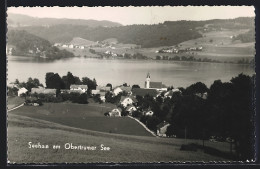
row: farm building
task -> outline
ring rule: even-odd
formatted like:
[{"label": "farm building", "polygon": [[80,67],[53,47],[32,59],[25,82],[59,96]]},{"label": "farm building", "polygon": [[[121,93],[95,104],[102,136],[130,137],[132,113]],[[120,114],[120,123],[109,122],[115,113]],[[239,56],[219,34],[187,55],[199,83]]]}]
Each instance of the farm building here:
[{"label": "farm building", "polygon": [[114,88],[113,92],[115,96],[119,94],[119,93],[124,91],[128,94],[131,94],[131,90],[132,88],[128,86],[121,86]]},{"label": "farm building", "polygon": [[18,91],[18,96],[20,96],[28,91],[27,89],[23,87],[24,88],[20,88]]},{"label": "farm building", "polygon": [[80,90],[84,93],[87,92],[88,88],[88,86],[86,85],[79,85],[73,84],[70,86],[70,90]]},{"label": "farm building", "polygon": [[170,123],[169,123],[165,121],[162,122],[156,126],[157,128],[157,135],[162,137],[166,137],[166,135],[167,127],[170,126]]},{"label": "farm building", "polygon": [[98,86],[97,85],[96,90],[104,91],[102,92],[107,92],[111,90],[111,87],[107,86]]},{"label": "farm building", "polygon": [[39,94],[52,95],[50,96],[56,97],[56,89],[52,89],[38,88],[32,88],[31,91],[32,95],[34,93]]},{"label": "farm building", "polygon": [[78,89],[73,90],[65,89],[61,89],[60,92],[63,93],[69,93],[67,94],[72,93],[77,93],[81,94],[84,93],[82,90]]}]

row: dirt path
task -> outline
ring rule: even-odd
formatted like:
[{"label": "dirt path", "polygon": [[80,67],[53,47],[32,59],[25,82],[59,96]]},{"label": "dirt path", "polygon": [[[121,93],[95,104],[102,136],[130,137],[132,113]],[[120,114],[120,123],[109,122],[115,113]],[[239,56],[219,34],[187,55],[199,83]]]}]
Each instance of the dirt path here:
[{"label": "dirt path", "polygon": [[8,110],[6,111],[8,112],[12,111],[21,107],[25,105],[24,104],[23,102],[21,105],[15,107]]}]

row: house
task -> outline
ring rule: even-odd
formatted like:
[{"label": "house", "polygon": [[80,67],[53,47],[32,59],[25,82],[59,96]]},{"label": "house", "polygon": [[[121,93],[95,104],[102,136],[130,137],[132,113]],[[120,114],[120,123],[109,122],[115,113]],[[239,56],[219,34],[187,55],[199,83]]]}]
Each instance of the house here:
[{"label": "house", "polygon": [[167,91],[164,95],[165,98],[169,97],[167,98],[172,98],[173,94],[176,93],[180,93],[182,92],[178,89],[174,89]]},{"label": "house", "polygon": [[105,102],[106,98],[105,100],[105,96],[106,92],[100,92],[98,93],[100,96],[101,101]]},{"label": "house", "polygon": [[121,96],[120,103],[122,105],[125,107],[128,107],[126,106],[131,105],[137,102],[137,100],[133,97]]},{"label": "house", "polygon": [[88,88],[88,86],[86,85],[79,85],[74,84],[70,85],[70,90],[80,90],[84,93],[87,92]]},{"label": "house", "polygon": [[208,96],[207,92],[203,93],[196,93],[195,95],[205,100],[205,98],[206,100]]},{"label": "house", "polygon": [[170,127],[170,123],[169,123],[165,121],[164,121],[160,123],[156,126],[157,128],[157,135],[162,137],[166,137],[166,132],[169,125]]},{"label": "house", "polygon": [[119,87],[115,87],[117,88],[114,88],[113,92],[116,97],[119,93],[123,92],[123,90]]},{"label": "house", "polygon": [[40,87],[42,88],[32,88],[31,91],[32,95],[34,93],[38,94],[51,95],[51,96],[56,97],[56,89],[47,89]]},{"label": "house", "polygon": [[69,44],[68,48],[69,47],[70,48],[74,48],[74,45],[73,44]]},{"label": "house", "polygon": [[84,92],[82,90],[78,89],[73,90],[65,89],[61,89],[60,92],[62,93],[66,93],[70,94],[71,93],[76,93],[83,94]]},{"label": "house", "polygon": [[160,91],[167,91],[167,87],[161,82],[152,82],[151,79],[150,73],[148,73],[146,79],[145,84],[145,88],[148,89],[156,89]]},{"label": "house", "polygon": [[23,87],[24,88],[20,88],[18,91],[18,96],[22,96],[21,95],[26,93],[28,90],[27,89]]},{"label": "house", "polygon": [[145,116],[151,116],[155,113],[154,112],[150,110],[143,113]]},{"label": "house", "polygon": [[107,92],[111,90],[111,87],[109,86],[98,86],[97,85],[96,90],[104,91],[102,92]]},{"label": "house", "polygon": [[130,114],[128,115],[132,115],[132,111],[133,112],[137,110],[135,106],[132,105],[128,105],[126,109],[126,111]]},{"label": "house", "polygon": [[121,115],[122,109],[120,108],[117,108],[113,109],[113,110],[109,112],[109,116],[120,117]]},{"label": "house", "polygon": [[98,94],[100,91],[101,90],[91,90],[91,94],[94,95]]},{"label": "house", "polygon": [[133,89],[129,86],[120,86],[121,90],[127,93],[127,94],[131,94],[131,91]]},{"label": "house", "polygon": [[140,96],[144,97],[145,95],[149,95],[153,97],[156,97],[157,96],[159,92],[155,89],[150,89],[138,88],[134,88],[132,91],[132,95],[135,96],[139,95]]}]

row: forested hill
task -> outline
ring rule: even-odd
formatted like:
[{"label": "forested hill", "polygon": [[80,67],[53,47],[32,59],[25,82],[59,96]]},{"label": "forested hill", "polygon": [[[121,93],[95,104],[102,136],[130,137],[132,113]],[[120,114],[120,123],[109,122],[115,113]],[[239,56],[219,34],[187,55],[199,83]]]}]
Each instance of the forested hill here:
[{"label": "forested hill", "polygon": [[120,43],[135,44],[140,45],[143,47],[149,47],[170,46],[175,45],[184,41],[195,39],[201,37],[201,30],[208,29],[208,30],[233,29],[254,29],[254,17],[243,17],[245,18],[227,19],[223,20],[219,19],[203,21],[167,21],[163,23],[159,24],[149,25],[134,25],[114,27],[99,27],[93,28],[82,25],[70,25],[66,24],[62,25],[54,25],[49,27],[39,26],[35,26],[21,27],[18,29],[24,29],[31,33],[44,38],[48,39],[51,43],[60,42],[69,42],[75,37],[79,37],[93,41],[101,41],[110,38],[116,38]]},{"label": "forested hill", "polygon": [[120,23],[103,20],[102,21],[92,20],[76,19],[56,18],[41,18],[33,17],[25,15],[9,13],[8,14],[7,20],[8,26],[18,27],[29,26],[43,26],[47,27],[50,26],[63,24],[76,25],[82,25],[90,27],[107,27],[122,26]]},{"label": "forested hill", "polygon": [[23,30],[8,30],[7,37],[8,39],[7,44],[7,48],[12,47],[12,55],[23,56],[33,56],[44,57],[54,59],[56,59],[68,57],[74,57],[74,54],[65,50],[60,50],[57,48],[52,46],[50,42],[49,41],[35,35],[29,33]]},{"label": "forested hill", "polygon": [[167,25],[163,24],[151,25],[134,25],[115,27],[107,28],[109,27],[101,27],[93,28],[87,27],[80,25],[59,25],[48,27],[27,27],[19,28],[26,30],[31,33],[47,39],[52,43],[57,42],[69,42],[75,37],[79,37],[93,41],[102,41],[106,39],[112,38],[116,38],[120,43],[141,45],[143,47],[153,47],[174,45],[184,41],[201,37],[201,36],[197,31],[192,29],[188,22],[182,24]]}]

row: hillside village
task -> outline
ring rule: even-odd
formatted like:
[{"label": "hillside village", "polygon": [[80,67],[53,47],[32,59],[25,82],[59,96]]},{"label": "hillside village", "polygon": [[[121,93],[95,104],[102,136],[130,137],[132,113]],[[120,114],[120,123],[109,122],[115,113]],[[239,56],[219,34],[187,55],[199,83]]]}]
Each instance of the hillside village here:
[{"label": "hillside village", "polygon": [[[30,92],[24,87],[19,87],[19,84],[14,83],[7,85],[11,88],[17,88],[17,96],[26,98],[25,105],[30,106],[39,106],[43,104],[38,98],[47,98],[51,100],[50,98],[57,98],[60,94],[61,96],[70,95],[76,95],[80,96],[89,93],[89,97],[93,99],[101,104],[107,102],[114,103],[116,107],[112,109],[104,114],[105,116],[114,117],[128,116],[133,117],[141,123],[138,119],[138,117],[143,116],[150,117],[154,116],[154,112],[152,111],[151,107],[144,108],[138,101],[140,97],[143,98],[147,96],[151,96],[155,100],[159,97],[163,99],[170,99],[173,95],[175,93],[181,94],[181,90],[177,89],[171,89],[166,86],[161,82],[151,81],[151,77],[150,73],[148,73],[145,80],[144,85],[142,88],[137,85],[131,87],[126,84],[112,88],[112,85],[102,86],[97,85],[95,89],[89,90],[88,85],[83,85],[71,84],[69,89],[60,89],[60,90],[47,88],[40,86],[31,88]],[[159,136],[166,136],[166,129],[169,125],[169,122],[163,121],[157,125],[157,129],[156,134]],[[203,98],[206,97],[206,93],[203,95],[197,95]],[[148,131],[153,133],[152,131],[147,128]]]}]

